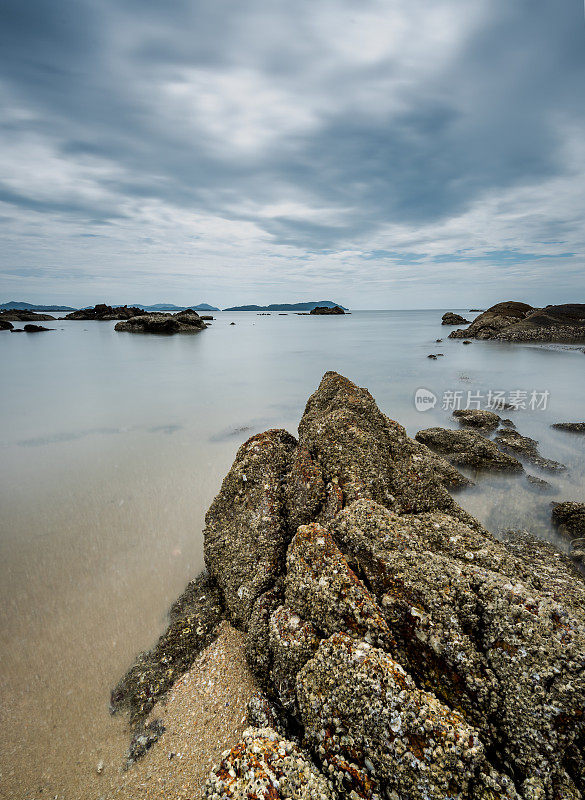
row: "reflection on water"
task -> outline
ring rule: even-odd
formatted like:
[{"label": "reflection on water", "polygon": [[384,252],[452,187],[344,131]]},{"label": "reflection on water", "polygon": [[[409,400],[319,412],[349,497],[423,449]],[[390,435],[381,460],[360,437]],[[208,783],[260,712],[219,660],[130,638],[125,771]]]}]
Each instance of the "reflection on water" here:
[{"label": "reflection on water", "polygon": [[[335,369],[370,390],[384,412],[403,423],[410,435],[433,425],[455,425],[440,404],[422,414],[414,408],[414,392],[424,386],[440,398],[445,391],[550,390],[547,411],[510,411],[520,432],[540,441],[540,452],[569,466],[564,474],[547,474],[528,464],[527,471],[552,483],[554,494],[537,494],[524,476],[472,475],[477,485],[457,494],[457,500],[491,529],[526,528],[566,549],[550,526],[550,500],[582,500],[585,481],[585,438],[549,428],[553,421],[581,421],[585,386],[583,354],[572,348],[547,348],[481,341],[465,347],[440,325],[441,311],[429,312],[356,312],[347,318],[219,313],[212,328],[194,337],[148,337],[114,333],[114,323],[64,322],[62,329],[44,337],[0,336],[4,380],[0,400],[0,505],[2,509],[0,545],[0,743],[3,754],[2,782],[10,798],[100,796],[86,791],[100,759],[114,768],[126,743],[121,723],[106,714],[109,690],[139,650],[149,646],[164,626],[166,608],[202,566],[202,519],[242,441],[268,427],[285,427],[294,433],[307,399],[326,370]],[[426,357],[437,350],[436,338],[445,357],[434,361]]]}]

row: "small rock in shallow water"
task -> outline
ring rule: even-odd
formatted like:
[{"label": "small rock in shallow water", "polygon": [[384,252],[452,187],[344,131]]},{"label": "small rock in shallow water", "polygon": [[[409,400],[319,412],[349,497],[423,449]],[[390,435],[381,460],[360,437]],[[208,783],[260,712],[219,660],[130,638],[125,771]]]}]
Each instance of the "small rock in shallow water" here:
[{"label": "small rock in shallow water", "polygon": [[453,416],[458,420],[461,425],[478,428],[497,428],[500,422],[500,417],[492,411],[480,409],[464,409],[453,411]]},{"label": "small rock in shallow water", "polygon": [[419,431],[416,435],[416,440],[445,455],[455,464],[459,466],[469,466],[479,469],[519,472],[523,471],[522,465],[514,456],[501,452],[495,444],[476,431],[466,430],[452,430],[437,427]]},{"label": "small rock in shallow water", "polygon": [[523,436],[515,430],[511,429],[506,429],[499,432],[494,440],[503,450],[521,454],[529,461],[544,470],[554,472],[564,471],[566,466],[554,460],[545,458],[539,454],[536,440]]},{"label": "small rock in shallow water", "polygon": [[557,491],[550,483],[543,479],[539,477],[527,474],[526,479],[529,484],[529,488],[534,491],[545,493],[553,493]]},{"label": "small rock in shallow water", "polygon": [[25,325],[23,330],[28,333],[33,333],[54,330],[54,329],[47,328],[43,326],[32,324]]},{"label": "small rock in shallow water", "polygon": [[566,422],[562,423],[556,423],[551,425],[552,428],[559,430],[570,431],[568,432],[576,433],[585,434],[585,422]]}]

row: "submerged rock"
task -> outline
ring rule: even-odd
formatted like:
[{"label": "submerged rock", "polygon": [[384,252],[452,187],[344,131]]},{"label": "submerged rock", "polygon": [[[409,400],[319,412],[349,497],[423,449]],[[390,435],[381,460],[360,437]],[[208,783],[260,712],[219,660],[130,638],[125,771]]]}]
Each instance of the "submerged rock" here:
[{"label": "submerged rock", "polygon": [[133,735],[127,755],[125,768],[127,768],[138,759],[145,755],[148,750],[155,744],[165,731],[165,727],[159,718],[144,724],[140,724],[136,729]]},{"label": "submerged rock", "polygon": [[425,444],[439,452],[448,456],[452,463],[461,466],[468,466],[480,470],[489,470],[519,472],[523,471],[523,465],[514,457],[506,453],[502,453],[495,444],[476,431],[462,430],[453,430],[437,427],[419,431],[416,435],[416,440]]},{"label": "submerged rock", "polygon": [[521,454],[529,461],[544,470],[554,472],[564,471],[566,466],[556,461],[542,457],[538,450],[538,443],[536,440],[523,436],[515,430],[506,428],[498,433],[494,440],[499,446],[506,450]]},{"label": "submerged rock", "polygon": [[173,605],[170,611],[170,625],[151,651],[142,653],[134,664],[111,693],[110,707],[112,714],[121,709],[128,709],[132,722],[138,722],[146,716],[160,697],[173,685],[174,681],[190,667],[200,651],[214,640],[217,627],[224,616],[218,589],[205,572],[188,585],[184,593]]},{"label": "submerged rock", "polygon": [[585,422],[565,422],[563,423],[556,423],[551,425],[552,428],[571,432],[585,434]]},{"label": "submerged rock", "polygon": [[531,489],[536,492],[545,493],[555,493],[557,490],[548,482],[540,477],[527,474],[526,479]]}]

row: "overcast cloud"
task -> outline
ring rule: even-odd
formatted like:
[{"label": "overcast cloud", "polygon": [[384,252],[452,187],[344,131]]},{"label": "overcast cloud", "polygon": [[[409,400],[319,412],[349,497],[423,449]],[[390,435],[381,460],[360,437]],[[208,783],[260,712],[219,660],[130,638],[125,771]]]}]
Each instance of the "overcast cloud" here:
[{"label": "overcast cloud", "polygon": [[5,0],[0,25],[0,236],[0,301],[11,299],[78,304],[125,301],[229,304],[330,298],[356,308],[470,306],[516,297],[533,303],[585,301],[585,30],[581,0],[358,0],[233,0],[155,2],[151,0]]}]

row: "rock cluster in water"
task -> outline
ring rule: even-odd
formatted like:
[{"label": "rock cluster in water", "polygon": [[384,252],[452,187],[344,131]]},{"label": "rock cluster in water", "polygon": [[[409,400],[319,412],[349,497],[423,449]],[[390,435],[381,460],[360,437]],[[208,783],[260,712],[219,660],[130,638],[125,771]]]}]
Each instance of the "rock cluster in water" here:
[{"label": "rock cluster in water", "polygon": [[450,338],[494,339],[520,342],[529,341],[578,343],[585,341],[585,304],[550,305],[543,308],[535,308],[525,303],[514,301],[504,301],[493,306],[481,314],[465,329],[458,329],[449,334]]},{"label": "rock cluster in water", "polygon": [[338,306],[331,307],[323,306],[317,306],[310,311],[310,315],[344,315],[345,311]]},{"label": "rock cluster in water", "polygon": [[[550,546],[525,536],[505,544],[497,541],[453,500],[445,488],[460,473],[421,441],[410,440],[401,426],[380,412],[369,392],[330,371],[309,400],[296,438],[282,430],[268,430],[243,444],[206,517],[205,554],[207,573],[190,593],[156,648],[141,659],[113,694],[114,705],[128,704],[139,717],[142,703],[149,707],[212,635],[211,629],[222,615],[247,633],[247,659],[263,691],[250,705],[250,728],[214,769],[203,793],[208,800],[278,798],[395,800],[579,800],[585,796],[585,583],[569,562]],[[488,441],[477,432],[466,430],[452,432],[470,437]]]},{"label": "rock cluster in water", "polygon": [[188,309],[177,313],[154,312],[146,314],[142,312],[116,324],[115,330],[134,333],[171,334],[180,333],[193,334],[205,329],[207,325],[196,311]]},{"label": "rock cluster in water", "polygon": [[3,323],[18,321],[30,322],[45,321],[50,321],[55,320],[54,316],[48,314],[25,310],[5,310],[0,312],[0,329],[6,329],[12,328],[11,324],[8,328]]},{"label": "rock cluster in water", "polygon": [[89,321],[94,320],[102,321],[123,320],[136,316],[144,314],[143,310],[137,307],[131,307],[125,306],[113,307],[103,303],[100,303],[91,308],[77,310],[66,315],[64,319],[73,320],[85,320]]},{"label": "rock cluster in water", "polygon": [[442,317],[442,325],[454,325],[469,324],[470,321],[466,319],[460,315],[453,312],[446,312]]}]

